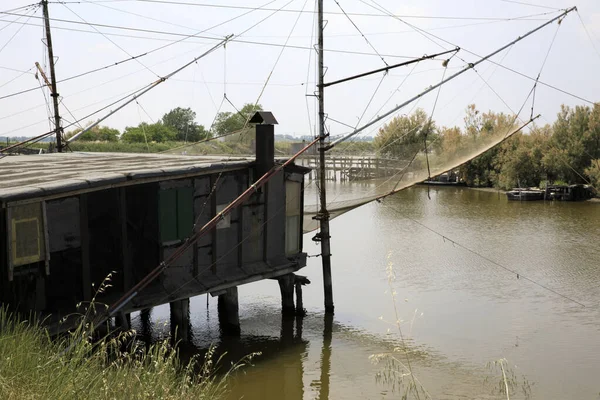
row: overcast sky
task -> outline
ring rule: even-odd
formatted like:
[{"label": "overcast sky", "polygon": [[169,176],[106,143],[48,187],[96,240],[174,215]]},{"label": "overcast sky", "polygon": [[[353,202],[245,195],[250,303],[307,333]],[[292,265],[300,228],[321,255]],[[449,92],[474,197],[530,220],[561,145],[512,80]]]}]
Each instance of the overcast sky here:
[{"label": "overcast sky", "polygon": [[[71,0],[50,3],[52,34],[58,80],[64,79],[166,46],[147,55],[58,85],[63,101],[60,112],[68,122],[81,118],[173,71],[216,44],[224,35],[242,35],[173,77],[103,123],[119,129],[157,120],[173,107],[191,107],[197,114],[197,122],[209,127],[218,111],[234,111],[233,105],[223,101],[224,93],[237,109],[260,98],[260,103],[279,119],[278,134],[311,134],[315,120],[313,93],[315,89],[314,0],[165,0],[174,4],[128,0]],[[600,0],[579,0],[575,5],[567,0],[534,0],[520,3],[498,0],[423,1],[363,0],[325,0],[326,17],[325,46],[326,82],[336,79],[448,49],[454,44],[464,48],[449,63],[446,77],[473,61],[489,53],[557,15],[556,9],[577,5],[582,21],[574,11],[559,26],[555,23],[492,58],[497,62],[535,79],[547,57],[540,80],[579,97],[575,97],[540,84],[535,96],[535,113],[542,113],[541,123],[552,122],[561,104],[588,105],[585,100],[600,102]],[[352,126],[366,122],[441,80],[445,69],[440,59],[395,69],[382,79],[380,74],[326,89],[326,111],[331,118]],[[522,107],[534,81],[487,62],[442,87],[434,116],[439,125],[462,126],[465,106],[474,102],[481,111],[516,112]],[[48,71],[40,9],[12,9],[28,5],[31,0],[1,0],[0,13],[0,97],[40,85],[34,77],[36,60]],[[49,131],[48,109],[41,89],[0,100],[0,136],[33,136]],[[417,105],[431,114],[437,91],[421,99]],[[328,126],[333,134],[347,133],[350,129],[329,119]],[[523,107],[522,118],[529,119],[532,99]],[[106,115],[105,111],[83,120],[90,121]],[[269,10],[252,11],[246,8],[263,6]],[[384,16],[384,8],[400,18]],[[351,21],[341,13],[340,5],[350,16]],[[286,49],[281,47],[291,33]],[[84,22],[109,26],[88,26]],[[410,106],[398,113],[409,113]],[[195,33],[202,37],[185,38]],[[353,22],[369,41],[362,37]],[[268,85],[263,86],[272,71]]]}]

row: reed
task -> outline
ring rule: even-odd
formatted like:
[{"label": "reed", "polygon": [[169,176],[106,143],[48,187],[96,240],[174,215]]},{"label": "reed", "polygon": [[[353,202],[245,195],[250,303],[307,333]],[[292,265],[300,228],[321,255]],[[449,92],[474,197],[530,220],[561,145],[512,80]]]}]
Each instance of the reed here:
[{"label": "reed", "polygon": [[[78,327],[59,337],[51,337],[42,324],[34,318],[23,319],[10,312],[4,307],[0,308],[0,399],[166,399],[220,399],[226,395],[228,382],[231,375],[250,362],[251,355],[228,367],[220,365],[221,358],[216,359],[214,349],[210,348],[204,358],[194,357],[184,365],[180,360],[177,349],[169,339],[146,346],[135,339],[135,330],[115,332],[100,338],[94,338],[97,331],[90,323],[90,316],[104,306],[94,301],[86,306]],[[96,291],[97,295],[110,287],[110,274]]]}]

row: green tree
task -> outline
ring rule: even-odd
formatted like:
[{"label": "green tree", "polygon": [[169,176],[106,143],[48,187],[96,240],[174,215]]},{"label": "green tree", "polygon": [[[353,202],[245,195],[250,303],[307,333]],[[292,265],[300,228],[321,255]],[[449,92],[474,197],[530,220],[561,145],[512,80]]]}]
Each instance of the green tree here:
[{"label": "green tree", "polygon": [[563,105],[553,126],[553,134],[548,151],[543,158],[543,162],[551,180],[557,179],[572,183],[583,182],[584,180],[582,175],[585,169],[589,167],[594,156],[600,152],[598,145],[600,141],[600,126],[598,126],[599,110],[594,106],[594,114],[588,106],[577,106],[573,109]]},{"label": "green tree", "polygon": [[600,159],[593,159],[590,167],[586,168],[585,173],[588,177],[591,184],[597,189],[600,187]]},{"label": "green tree", "polygon": [[401,159],[412,159],[420,151],[425,151],[425,139],[427,134],[427,141],[428,145],[436,140],[436,131],[435,124],[422,109],[417,109],[414,113],[408,116],[404,115],[395,117],[380,129],[374,140],[374,145],[380,155]]},{"label": "green tree", "polygon": [[[481,113],[477,110],[476,106],[472,104],[467,107],[466,114],[464,118],[466,136],[473,144],[473,148],[470,149],[467,142],[463,147],[465,152],[469,149],[474,150],[490,139],[495,137],[500,134],[509,134],[514,127],[514,117],[508,115],[503,113],[495,113],[491,111],[487,113]],[[468,185],[490,187],[494,185],[497,181],[498,170],[496,165],[499,149],[496,146],[463,165],[460,169],[461,176]]]},{"label": "green tree", "polygon": [[184,108],[178,107],[173,109],[164,115],[161,120],[164,126],[171,128],[176,132],[176,140],[183,141],[196,142],[210,137],[210,133],[205,130],[204,126],[199,125],[195,122],[196,114],[191,108]]},{"label": "green tree", "polygon": [[542,180],[546,177],[545,169],[542,161],[543,155],[547,152],[552,133],[551,127],[548,125],[540,128],[534,127],[529,134],[518,133],[499,146],[499,150],[494,162],[496,170],[498,171],[496,186],[506,190],[519,186],[523,187],[538,186]]},{"label": "green tree", "polygon": [[[119,130],[105,126],[95,126],[77,138],[82,141],[97,141],[114,142],[118,141],[120,133]],[[79,128],[67,133],[64,137],[69,138],[82,131],[84,129]]]},{"label": "green tree", "polygon": [[451,156],[457,155],[462,147],[464,140],[464,136],[461,131],[459,127],[454,127],[450,128],[444,127],[438,131],[439,138],[436,150],[441,155],[442,151],[445,156],[444,158],[453,157]]},{"label": "green tree", "polygon": [[176,140],[177,136],[177,131],[170,127],[166,126],[161,122],[150,124],[143,122],[136,127],[126,127],[123,134],[121,136],[121,141],[128,143],[134,143],[155,142],[159,143]]},{"label": "green tree", "polygon": [[231,113],[233,112],[220,112],[217,116],[213,128],[213,132],[215,136],[219,136],[238,131],[244,128],[246,122],[256,111],[263,110],[262,106],[259,104],[255,105],[251,103],[246,103],[239,112]]}]

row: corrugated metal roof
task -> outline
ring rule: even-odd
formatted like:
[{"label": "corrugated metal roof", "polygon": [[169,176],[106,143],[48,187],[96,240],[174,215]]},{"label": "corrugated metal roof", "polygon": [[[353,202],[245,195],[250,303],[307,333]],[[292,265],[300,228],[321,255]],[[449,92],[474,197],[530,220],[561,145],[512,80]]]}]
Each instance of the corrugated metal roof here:
[{"label": "corrugated metal roof", "polygon": [[38,155],[8,156],[0,159],[0,201],[3,202],[50,196],[81,190],[100,189],[129,181],[140,180],[158,180],[175,178],[179,176],[207,173],[227,169],[245,168],[254,162],[254,158],[225,158],[225,156],[188,156],[153,154],[113,153],[54,153]]}]

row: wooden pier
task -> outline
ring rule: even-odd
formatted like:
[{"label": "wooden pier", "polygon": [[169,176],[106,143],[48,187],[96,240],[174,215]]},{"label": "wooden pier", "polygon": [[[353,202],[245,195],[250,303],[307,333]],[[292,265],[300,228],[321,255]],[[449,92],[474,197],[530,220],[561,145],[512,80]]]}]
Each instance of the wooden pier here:
[{"label": "wooden pier", "polygon": [[[373,155],[367,156],[332,156],[326,158],[326,168],[327,174],[326,179],[333,181],[352,181],[373,179],[391,176],[395,175],[403,171],[409,163],[409,161],[377,157]],[[318,167],[318,156],[312,155],[298,158],[298,163],[313,170],[309,175],[309,179],[316,179],[316,171]]]}]

